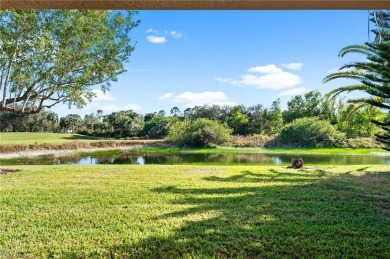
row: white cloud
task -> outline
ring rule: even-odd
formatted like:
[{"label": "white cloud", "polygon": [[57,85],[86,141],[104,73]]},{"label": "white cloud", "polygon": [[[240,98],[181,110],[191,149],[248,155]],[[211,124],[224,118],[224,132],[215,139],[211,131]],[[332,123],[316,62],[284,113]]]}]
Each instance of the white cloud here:
[{"label": "white cloud", "polygon": [[253,86],[262,89],[286,89],[294,87],[298,85],[302,82],[302,78],[294,73],[284,71],[279,67],[273,64],[268,65],[252,67],[247,70],[252,74],[247,74],[241,75],[239,80],[235,80],[227,78],[215,78],[216,81],[224,83],[230,83],[234,85]]},{"label": "white cloud", "polygon": [[173,38],[177,39],[183,37],[183,34],[181,32],[171,31],[170,33]]},{"label": "white cloud", "polygon": [[165,94],[157,99],[162,100],[167,99],[173,96],[173,93],[165,93]]},{"label": "white cloud", "polygon": [[110,104],[106,105],[99,105],[98,108],[102,110],[106,113],[116,112],[119,111],[128,110],[132,110],[137,111],[143,109],[137,104],[129,104],[122,106],[121,106],[114,104]]},{"label": "white cloud", "polygon": [[96,89],[91,91],[93,91],[93,93],[97,96],[93,98],[93,101],[106,101],[115,100],[116,98],[112,96],[109,92],[104,93],[102,90]]},{"label": "white cloud", "polygon": [[289,63],[287,64],[282,64],[281,66],[291,70],[301,70],[303,67],[303,63]]},{"label": "white cloud", "polygon": [[150,33],[157,33],[159,32],[151,28],[150,28],[145,32]]},{"label": "white cloud", "polygon": [[152,35],[148,35],[150,36],[147,36],[147,40],[152,43],[157,44],[162,44],[168,41],[166,39],[165,37],[161,37]]},{"label": "white cloud", "polygon": [[217,77],[215,78],[214,79],[214,80],[222,83],[229,83],[235,81],[233,79],[227,78],[223,78]]},{"label": "white cloud", "polygon": [[258,88],[265,89],[284,89],[296,86],[302,82],[302,79],[298,76],[294,74],[287,72],[282,72],[278,73],[272,73],[259,76],[250,74],[246,74],[241,76],[241,80],[237,82],[240,84],[250,86],[254,86]]},{"label": "white cloud", "polygon": [[254,73],[255,72],[266,74],[271,74],[284,72],[283,71],[282,69],[277,67],[276,65],[272,64],[271,65],[261,66],[252,67],[248,69],[248,72]]},{"label": "white cloud", "polygon": [[290,89],[282,92],[277,95],[280,96],[293,96],[303,94],[309,91],[307,90],[309,89],[303,88],[292,88],[294,89]]},{"label": "white cloud", "polygon": [[161,44],[167,42],[167,37],[171,37],[174,39],[178,39],[184,36],[183,35],[181,32],[175,31],[174,30],[170,31],[166,30],[162,31],[155,30],[151,28],[150,28],[145,32],[153,35],[148,35],[147,38],[148,41],[155,44]]},{"label": "white cloud", "polygon": [[225,93],[221,92],[216,92],[206,91],[204,92],[197,93],[193,92],[185,92],[181,94],[177,95],[173,95],[173,94],[169,97],[164,99],[175,103],[179,103],[184,105],[186,107],[190,107],[208,105],[216,104],[221,105],[235,105],[237,104],[229,100]]}]

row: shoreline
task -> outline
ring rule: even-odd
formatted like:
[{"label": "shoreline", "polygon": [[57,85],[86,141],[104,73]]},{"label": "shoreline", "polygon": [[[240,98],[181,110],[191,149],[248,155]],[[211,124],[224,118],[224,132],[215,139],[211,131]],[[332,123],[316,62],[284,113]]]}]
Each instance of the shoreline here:
[{"label": "shoreline", "polygon": [[34,150],[22,151],[6,153],[0,153],[0,159],[8,159],[26,157],[32,157],[44,155],[49,155],[62,156],[71,154],[75,152],[93,152],[97,151],[114,150],[128,150],[141,147],[144,145],[134,145],[132,146],[122,146],[112,147],[90,148],[68,149],[59,150],[61,149],[45,150]]}]

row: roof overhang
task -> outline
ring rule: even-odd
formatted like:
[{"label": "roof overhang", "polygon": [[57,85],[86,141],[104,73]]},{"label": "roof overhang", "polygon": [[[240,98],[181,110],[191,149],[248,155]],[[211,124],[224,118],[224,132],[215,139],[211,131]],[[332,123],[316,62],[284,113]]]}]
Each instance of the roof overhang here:
[{"label": "roof overhang", "polygon": [[389,9],[390,5],[390,0],[0,0],[0,9],[90,9],[109,10],[113,9],[120,10],[209,10],[341,10],[346,9],[350,10]]}]

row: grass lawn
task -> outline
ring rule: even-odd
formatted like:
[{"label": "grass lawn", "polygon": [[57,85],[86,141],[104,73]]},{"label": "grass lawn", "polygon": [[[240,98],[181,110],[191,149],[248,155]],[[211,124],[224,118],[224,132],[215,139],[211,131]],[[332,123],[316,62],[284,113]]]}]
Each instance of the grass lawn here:
[{"label": "grass lawn", "polygon": [[5,133],[0,133],[0,144],[23,144],[46,143],[60,143],[72,141],[86,141],[97,140],[97,138],[93,137],[76,134],[71,134],[49,133],[41,133],[23,132],[19,132],[15,133],[13,132],[7,133],[3,132]]},{"label": "grass lawn", "polygon": [[38,257],[85,258],[97,257],[114,258],[196,258],[321,257],[325,258],[362,257],[390,258],[390,166],[346,166],[310,167],[300,170],[287,169],[283,167],[227,166],[173,166],[101,165],[97,166],[17,166],[21,171],[0,175],[0,257],[10,258],[17,257],[34,258]]}]

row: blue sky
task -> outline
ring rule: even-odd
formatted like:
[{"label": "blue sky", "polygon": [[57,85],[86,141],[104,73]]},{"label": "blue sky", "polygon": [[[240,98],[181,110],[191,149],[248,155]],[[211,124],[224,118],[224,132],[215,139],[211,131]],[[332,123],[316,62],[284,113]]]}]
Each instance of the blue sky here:
[{"label": "blue sky", "polygon": [[126,66],[128,71],[119,77],[118,82],[112,83],[111,91],[104,95],[96,89],[97,98],[81,110],[60,105],[51,109],[62,116],[72,113],[83,115],[101,109],[107,114],[115,111],[132,109],[142,114],[162,110],[168,111],[176,105],[182,112],[185,108],[196,105],[215,104],[240,104],[249,105],[262,104],[267,107],[275,100],[280,98],[282,108],[287,107],[287,102],[293,95],[315,90],[325,93],[338,86],[344,85],[349,82],[340,80],[325,84],[320,83],[326,75],[346,63],[364,58],[355,54],[340,59],[337,55],[341,48],[347,45],[368,42],[368,11],[190,11],[140,11],[136,17],[141,20],[141,24],[131,32],[132,41],[137,42],[135,50]]}]

